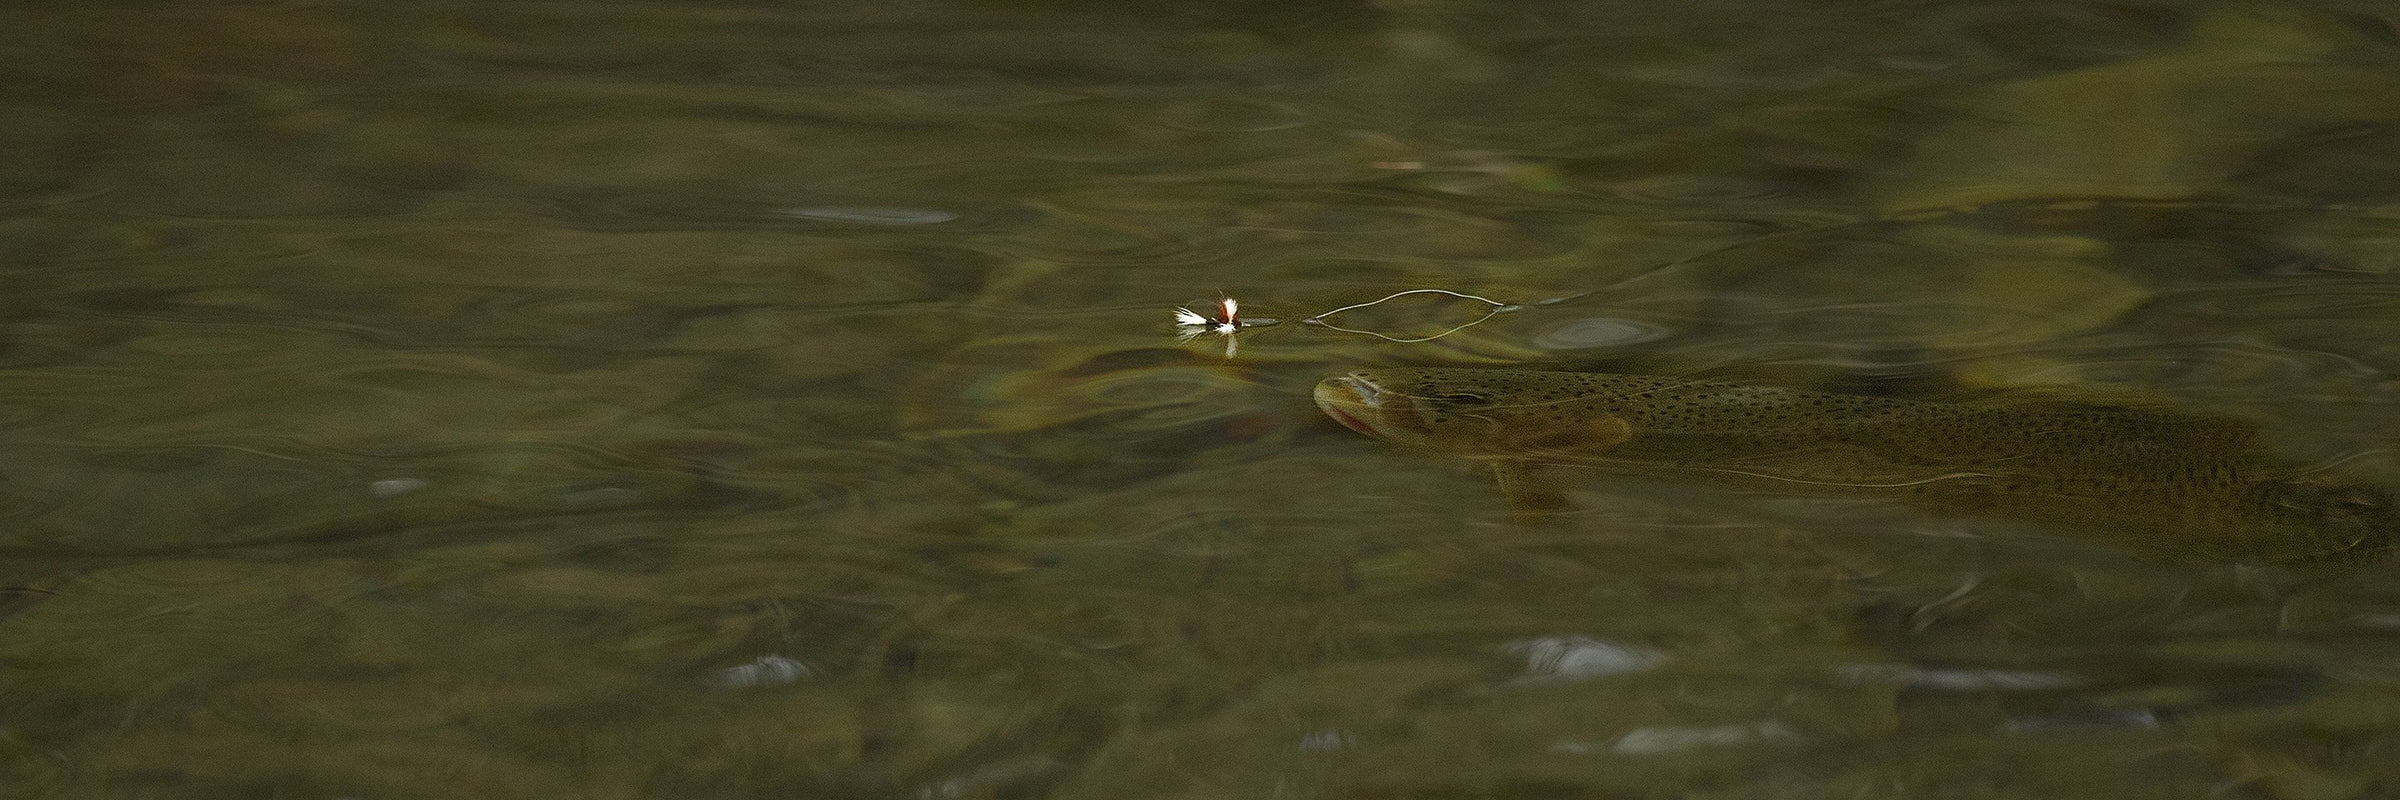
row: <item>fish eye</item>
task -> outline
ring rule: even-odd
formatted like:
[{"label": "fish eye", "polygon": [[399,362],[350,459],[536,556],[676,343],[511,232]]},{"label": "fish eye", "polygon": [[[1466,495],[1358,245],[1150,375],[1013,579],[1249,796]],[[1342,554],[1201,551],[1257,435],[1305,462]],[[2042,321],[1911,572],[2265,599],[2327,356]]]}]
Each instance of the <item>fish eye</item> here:
[{"label": "fish eye", "polygon": [[1484,405],[1491,402],[1489,398],[1469,393],[1449,393],[1436,396],[1436,399],[1461,405]]}]

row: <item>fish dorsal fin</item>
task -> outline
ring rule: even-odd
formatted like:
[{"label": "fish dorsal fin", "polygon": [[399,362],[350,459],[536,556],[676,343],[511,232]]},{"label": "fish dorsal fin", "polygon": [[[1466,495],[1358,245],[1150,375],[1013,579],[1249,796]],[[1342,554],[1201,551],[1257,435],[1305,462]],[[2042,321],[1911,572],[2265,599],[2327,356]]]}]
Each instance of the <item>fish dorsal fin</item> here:
[{"label": "fish dorsal fin", "polygon": [[2130,413],[2148,412],[2166,416],[2190,417],[2193,413],[2169,399],[2150,392],[2132,388],[2100,385],[2030,384],[1969,386],[1916,398],[1930,401],[1965,404],[2018,405],[2030,408],[2041,408],[2120,411]]},{"label": "fish dorsal fin", "polygon": [[1990,409],[2012,409],[2033,413],[2104,414],[2133,425],[2228,441],[2254,439],[2260,432],[2256,422],[2238,417],[2207,413],[2176,404],[2154,394],[2127,389],[2108,387],[2031,386],[1989,389],[1939,400],[1960,405]]}]

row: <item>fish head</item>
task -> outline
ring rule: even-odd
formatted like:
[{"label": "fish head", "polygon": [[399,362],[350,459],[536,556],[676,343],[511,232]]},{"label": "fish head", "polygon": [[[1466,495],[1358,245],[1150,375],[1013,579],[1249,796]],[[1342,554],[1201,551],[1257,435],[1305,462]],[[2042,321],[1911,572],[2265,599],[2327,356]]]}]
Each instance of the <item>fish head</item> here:
[{"label": "fish head", "polygon": [[1590,392],[1581,389],[1570,373],[1493,369],[1392,368],[1355,370],[1320,381],[1313,393],[1318,406],[1330,417],[1357,432],[1405,446],[1483,457],[1505,458],[1592,455],[1627,440],[1632,432],[1629,423],[1596,404]]}]

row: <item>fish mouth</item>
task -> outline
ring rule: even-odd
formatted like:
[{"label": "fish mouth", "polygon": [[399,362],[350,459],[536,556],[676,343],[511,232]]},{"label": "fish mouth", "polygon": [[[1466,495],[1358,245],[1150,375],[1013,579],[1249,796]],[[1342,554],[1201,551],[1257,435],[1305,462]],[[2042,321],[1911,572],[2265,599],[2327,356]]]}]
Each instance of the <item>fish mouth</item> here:
[{"label": "fish mouth", "polygon": [[1379,418],[1384,410],[1382,402],[1386,393],[1370,380],[1354,374],[1326,378],[1316,385],[1313,393],[1316,404],[1327,415],[1341,424],[1359,433],[1380,438],[1386,435],[1370,421]]}]

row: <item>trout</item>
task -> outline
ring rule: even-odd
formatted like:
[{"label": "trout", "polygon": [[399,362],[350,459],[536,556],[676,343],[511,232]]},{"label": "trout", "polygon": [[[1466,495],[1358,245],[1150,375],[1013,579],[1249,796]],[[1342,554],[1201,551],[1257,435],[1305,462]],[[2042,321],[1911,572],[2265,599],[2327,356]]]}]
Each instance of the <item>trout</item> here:
[{"label": "trout", "polygon": [[2021,520],[2092,534],[2155,555],[2212,561],[2269,562],[2343,560],[2388,549],[2400,524],[2388,494],[2376,486],[2339,479],[2279,458],[2253,423],[2166,408],[2087,404],[2047,397],[2004,397],[1945,402],[1861,396],[1654,376],[1510,369],[1392,368],[1353,371],[1318,383],[1314,399],[1326,414],[1352,430],[1410,448],[1461,455],[1491,464],[1521,523],[1539,520],[1566,503],[1542,468],[1561,465],[1790,491],[1833,492],[1885,497],[1938,512]]}]

